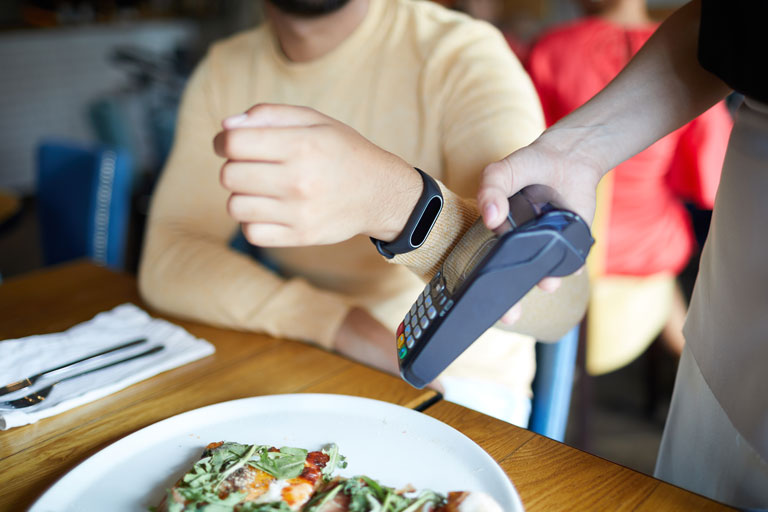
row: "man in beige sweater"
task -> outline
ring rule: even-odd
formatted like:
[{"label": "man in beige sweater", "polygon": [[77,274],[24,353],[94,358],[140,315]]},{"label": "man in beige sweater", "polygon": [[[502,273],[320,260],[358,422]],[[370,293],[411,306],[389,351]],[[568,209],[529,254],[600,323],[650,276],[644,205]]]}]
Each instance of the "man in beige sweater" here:
[{"label": "man in beige sweater", "polygon": [[[272,199],[263,182],[251,181],[248,173],[263,171],[266,181],[275,176],[302,195],[328,198],[326,202],[301,214],[322,230],[325,214],[336,213],[352,218],[379,217],[391,195],[420,193],[411,176],[393,162],[416,165],[441,181],[449,211],[462,212],[453,232],[454,237],[477,215],[460,197],[474,197],[483,166],[532,141],[543,130],[543,119],[532,84],[498,32],[490,26],[427,2],[407,0],[356,0],[325,2],[314,0],[274,0],[266,5],[267,23],[214,45],[189,82],[181,107],[175,145],[154,196],[140,271],[142,297],[153,307],[176,315],[216,325],[308,341],[394,373],[396,367],[393,331],[424,284],[404,266],[387,264],[364,235],[329,245],[312,245],[310,239],[285,244],[261,243],[263,257],[279,274],[228,246],[239,225],[230,214],[259,211],[274,216],[292,205]],[[527,422],[529,385],[534,372],[533,339],[492,328],[440,377],[446,398],[523,425]],[[216,155],[210,147],[224,120],[262,102],[306,105],[342,122],[325,131],[359,137],[346,146],[337,137],[276,140],[257,128],[237,127],[237,118],[229,121],[228,137],[220,149],[229,162]],[[306,181],[289,180],[291,167],[276,165],[281,156],[267,152],[286,150],[294,157],[305,157],[293,170],[356,166],[361,181],[344,181],[327,190],[306,188]],[[354,208],[368,178],[366,155],[381,155],[383,148],[392,160],[379,169],[378,198],[367,197],[363,212]],[[576,290],[566,300],[579,317],[583,288],[564,286]],[[259,157],[225,153],[258,146],[266,152]],[[530,335],[552,330],[546,321],[531,321]],[[281,227],[279,220],[271,224],[273,233]],[[230,197],[230,189],[244,189]],[[425,276],[430,269],[416,269]]]}]

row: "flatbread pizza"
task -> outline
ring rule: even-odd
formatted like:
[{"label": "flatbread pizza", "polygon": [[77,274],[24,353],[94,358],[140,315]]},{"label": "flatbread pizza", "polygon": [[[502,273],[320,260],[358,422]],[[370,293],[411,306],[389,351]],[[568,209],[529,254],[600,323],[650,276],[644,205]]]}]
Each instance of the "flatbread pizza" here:
[{"label": "flatbread pizza", "polygon": [[200,459],[170,488],[156,510],[160,512],[184,512],[193,511],[218,512],[502,512],[501,507],[489,496],[483,493],[459,491],[443,494],[428,490],[418,490],[410,486],[399,490],[389,487],[368,476],[343,477],[334,475],[336,469],[345,468],[348,464],[334,443],[319,451],[290,447],[277,448],[267,445],[249,445],[231,442],[218,442],[207,445]]}]

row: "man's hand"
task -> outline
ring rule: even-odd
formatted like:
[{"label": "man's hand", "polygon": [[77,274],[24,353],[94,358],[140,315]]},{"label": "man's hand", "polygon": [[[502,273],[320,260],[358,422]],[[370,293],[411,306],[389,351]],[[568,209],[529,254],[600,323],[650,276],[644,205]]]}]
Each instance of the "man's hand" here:
[{"label": "man's hand", "polygon": [[228,205],[229,214],[241,223],[246,238],[256,246],[300,246],[338,243],[361,233],[386,241],[394,239],[402,230],[421,192],[422,180],[416,171],[402,159],[376,146],[347,125],[306,107],[261,104],[251,108],[247,113],[226,119],[223,123],[224,130],[215,137],[214,146],[217,154],[227,159],[221,170],[221,184],[232,192]]},{"label": "man's hand", "polygon": [[[345,319],[337,333],[333,348],[339,353],[359,362],[366,364],[399,377],[399,367],[396,350],[396,342],[394,334],[374,318],[366,311],[360,308],[352,308]],[[428,386],[438,391],[444,391],[437,380]]]},{"label": "man's hand", "polygon": [[335,338],[333,348],[340,353],[352,359],[369,365],[394,375],[399,375],[399,367],[397,359],[395,337],[391,332],[366,311],[360,308],[352,308],[339,329]]}]

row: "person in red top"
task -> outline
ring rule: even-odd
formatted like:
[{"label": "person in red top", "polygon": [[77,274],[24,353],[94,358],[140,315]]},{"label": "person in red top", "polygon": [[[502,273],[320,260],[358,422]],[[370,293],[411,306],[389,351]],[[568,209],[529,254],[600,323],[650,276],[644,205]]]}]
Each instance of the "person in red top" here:
[{"label": "person in red top", "polygon": [[[639,355],[663,329],[663,339],[678,355],[682,349],[682,327],[686,306],[674,279],[688,263],[696,247],[692,223],[684,202],[691,202],[701,209],[712,210],[732,121],[724,103],[719,103],[690,123],[660,140],[633,158],[619,165],[601,186],[594,229],[598,241],[589,265],[594,291],[589,311],[587,369],[595,375],[619,368]],[[588,16],[556,27],[544,33],[532,46],[526,66],[539,94],[548,126],[582,105],[611,81],[659,26],[649,17],[645,0],[583,0],[582,4]]]}]

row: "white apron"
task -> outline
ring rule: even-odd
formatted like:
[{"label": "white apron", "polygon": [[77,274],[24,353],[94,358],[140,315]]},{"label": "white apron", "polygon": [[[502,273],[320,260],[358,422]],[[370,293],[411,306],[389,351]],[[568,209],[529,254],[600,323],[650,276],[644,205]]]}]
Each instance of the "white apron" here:
[{"label": "white apron", "polygon": [[710,231],[704,249],[685,328],[686,347],[679,365],[672,402],[656,466],[656,477],[695,492],[738,507],[768,509],[768,359],[768,105],[757,103],[748,98],[739,110],[730,140],[715,204]]}]

